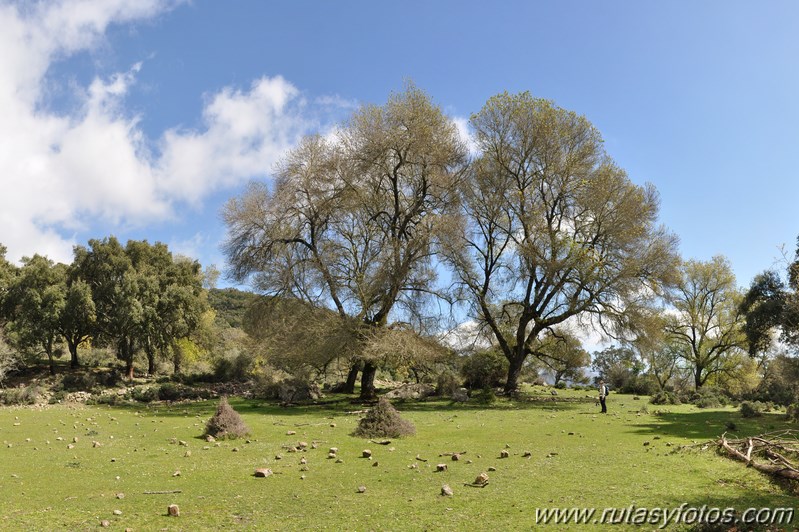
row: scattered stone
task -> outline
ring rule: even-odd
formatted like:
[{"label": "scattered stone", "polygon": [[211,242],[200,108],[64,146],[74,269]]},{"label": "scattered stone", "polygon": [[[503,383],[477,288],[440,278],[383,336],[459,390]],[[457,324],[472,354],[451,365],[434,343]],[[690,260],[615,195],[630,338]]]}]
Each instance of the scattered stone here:
[{"label": "scattered stone", "polygon": [[417,469],[418,467],[419,466],[415,463],[412,464],[407,467],[410,469]]},{"label": "scattered stone", "polygon": [[559,395],[558,394],[557,390],[552,390],[550,391],[551,395],[555,396]]},{"label": "scattered stone", "polygon": [[92,444],[93,448],[101,447],[102,445],[101,443],[97,441],[93,441]]},{"label": "scattered stone", "polygon": [[191,452],[192,451],[188,450],[184,453],[184,457],[189,457],[191,456]]},{"label": "scattered stone", "polygon": [[188,446],[188,443],[186,441],[180,440],[179,443],[180,446]]},{"label": "scattered stone", "polygon": [[274,458],[276,460],[281,460],[283,458],[281,454],[276,454]]},{"label": "scattered stone", "polygon": [[117,499],[124,499],[125,495],[124,493],[120,492],[119,493],[115,493],[117,494],[115,495]]},{"label": "scattered stone", "polygon": [[471,460],[467,460],[466,462],[467,464],[471,464],[474,462]]},{"label": "scattered stone", "polygon": [[303,465],[307,464],[307,459],[304,457],[302,457],[299,462],[302,466]]},{"label": "scattered stone", "polygon": [[365,458],[371,458],[372,454],[372,451],[368,449],[366,449],[362,451],[362,457]]},{"label": "scattered stone", "polygon": [[330,425],[328,425],[332,428],[335,428],[337,426],[336,423],[330,423]]},{"label": "scattered stone", "polygon": [[299,451],[298,450],[297,448],[293,446],[289,446],[287,449],[287,452],[291,453],[295,453]]},{"label": "scattered stone", "polygon": [[441,495],[444,496],[453,496],[453,491],[449,485],[448,484],[444,484],[441,489]]},{"label": "scattered stone", "polygon": [[[69,449],[73,449],[75,446],[72,444],[68,444],[67,447]],[[10,447],[11,447],[11,444],[7,445]]]},{"label": "scattered stone", "polygon": [[73,437],[73,443],[77,443],[79,441],[77,436],[75,437]]},{"label": "scattered stone", "polygon": [[335,463],[339,464],[344,463],[343,459],[339,459],[341,458],[337,459]]},{"label": "scattered stone", "polygon": [[301,480],[305,480],[306,476],[307,475],[302,474],[300,477]]},{"label": "scattered stone", "polygon": [[328,459],[332,459],[336,458],[337,455],[334,453],[330,452],[329,454],[328,452]]},{"label": "scattered stone", "polygon": [[123,512],[121,510],[117,509],[113,511],[113,514],[119,516],[120,514],[121,516]]},{"label": "scattered stone", "polygon": [[360,493],[365,493],[366,491],[366,487],[364,486],[360,486],[357,488],[357,492]]},{"label": "scattered stone", "polygon": [[496,468],[492,466],[490,466],[489,468],[488,466],[488,471],[491,472],[495,472],[496,470]]},{"label": "scattered stone", "polygon": [[650,445],[650,442],[648,441],[644,441],[643,443],[643,447],[644,445],[645,447]]},{"label": "scattered stone", "polygon": [[212,443],[216,441],[216,438],[213,436],[209,434],[205,437],[206,442]]},{"label": "scattered stone", "polygon": [[181,472],[179,470],[175,471],[172,475],[173,477],[177,477],[181,476]]},{"label": "scattered stone", "polygon": [[503,449],[500,453],[500,458],[507,458],[509,457],[509,453],[508,451]]},{"label": "scattered stone", "polygon": [[448,470],[448,468],[447,464],[437,464],[436,469],[437,472],[444,472]]},{"label": "scattered stone", "polygon": [[451,460],[454,461],[459,461],[460,459],[460,454],[458,453],[453,453],[451,457]]},{"label": "scattered stone", "polygon": [[473,484],[480,486],[484,486],[488,484],[489,480],[489,475],[488,477],[487,473],[483,472],[477,476]]},{"label": "scattered stone", "polygon": [[378,467],[379,463],[380,462],[375,461],[372,465],[372,467]]},{"label": "scattered stone", "polygon": [[285,434],[290,435],[296,435],[296,431],[290,430]]},{"label": "scattered stone", "polygon": [[315,442],[314,441],[311,445],[311,449],[316,449],[318,448],[318,444]]},{"label": "scattered stone", "polygon": [[336,447],[332,447],[329,449],[329,453],[334,454],[336,454],[338,452],[338,448]]},{"label": "scattered stone", "polygon": [[106,520],[102,520],[100,523],[101,527],[110,527],[111,524],[110,521]]},{"label": "scattered stone", "polygon": [[172,517],[176,517],[180,516],[180,511],[178,505],[174,504],[172,504],[168,506],[168,515]]},{"label": "scattered stone", "polygon": [[573,432],[568,432],[569,437],[570,436],[575,435],[575,433]]},{"label": "scattered stone", "polygon": [[231,451],[234,452],[239,452],[239,448],[237,447],[233,447]]},{"label": "scattered stone", "polygon": [[529,458],[532,457],[532,453],[529,451],[525,451],[522,456],[525,458]]},{"label": "scattered stone", "polygon": [[655,436],[654,435],[653,440],[659,440],[662,438],[659,436]]},{"label": "scattered stone", "polygon": [[296,446],[299,449],[305,449],[308,447],[308,443],[303,441],[299,441]]},{"label": "scattered stone", "polygon": [[271,476],[274,472],[269,468],[256,468],[254,474],[255,477],[261,477],[263,478]]}]

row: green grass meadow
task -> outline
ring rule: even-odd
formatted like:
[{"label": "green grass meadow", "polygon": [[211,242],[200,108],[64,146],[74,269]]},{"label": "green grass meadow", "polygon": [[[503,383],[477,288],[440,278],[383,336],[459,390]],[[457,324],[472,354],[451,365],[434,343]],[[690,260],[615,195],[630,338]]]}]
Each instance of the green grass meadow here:
[{"label": "green grass meadow", "polygon": [[[230,399],[251,430],[249,443],[243,439],[209,443],[200,438],[206,420],[213,414],[216,402],[120,407],[72,405],[0,408],[0,530],[96,530],[107,519],[111,530],[200,530],[231,529],[288,530],[526,530],[542,528],[534,522],[536,508],[567,507],[677,507],[681,504],[722,507],[793,507],[796,501],[790,486],[772,480],[709,449],[674,452],[677,446],[719,437],[728,422],[736,423],[736,437],[787,428],[783,416],[774,412],[750,421],[733,409],[700,409],[689,405],[657,407],[625,395],[611,395],[606,416],[581,392],[561,392],[556,401],[540,390],[530,401],[499,401],[489,406],[432,401],[396,403],[402,415],[416,424],[417,435],[383,445],[350,436],[360,416],[347,412],[362,408],[343,399],[320,405],[286,408],[267,402]],[[489,484],[482,488],[464,486],[482,472],[489,472]],[[257,467],[269,467],[276,473],[267,479],[252,476]],[[299,440],[310,444],[306,452],[288,452]],[[167,516],[168,504],[180,505],[180,517]],[[337,447],[341,463],[328,458],[329,447]],[[452,486],[453,497],[440,496],[442,484]],[[441,454],[464,451],[459,462]],[[587,529],[596,527],[572,525],[549,529]],[[448,471],[435,472],[438,463],[447,463]],[[361,457],[363,449],[372,450],[372,460]],[[145,494],[176,490],[181,493]],[[511,456],[499,458],[505,448]]]}]

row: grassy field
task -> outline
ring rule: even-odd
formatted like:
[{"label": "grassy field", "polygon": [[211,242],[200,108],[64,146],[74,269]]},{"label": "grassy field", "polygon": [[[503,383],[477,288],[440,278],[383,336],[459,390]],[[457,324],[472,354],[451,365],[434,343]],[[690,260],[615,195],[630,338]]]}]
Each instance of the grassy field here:
[{"label": "grassy field", "polygon": [[[271,530],[522,530],[535,528],[535,508],[574,507],[677,507],[681,505],[727,507],[793,507],[796,501],[788,486],[771,481],[758,472],[716,454],[712,449],[674,452],[678,445],[712,439],[724,432],[726,422],[735,422],[737,436],[787,428],[780,414],[768,414],[754,420],[743,419],[734,409],[701,410],[691,405],[656,407],[626,395],[610,395],[609,415],[603,416],[583,392],[561,392],[556,403],[540,389],[537,401],[498,402],[488,407],[432,401],[397,405],[403,416],[416,423],[417,435],[382,445],[350,436],[360,416],[346,413],[360,407],[343,400],[324,405],[286,408],[258,401],[230,400],[251,429],[250,439],[208,443],[199,437],[215,406],[215,402],[129,407],[66,405],[0,409],[0,530],[94,530],[109,520],[111,530],[202,530],[240,528]],[[489,472],[489,484],[484,488],[466,487],[480,472]],[[270,467],[276,474],[265,479],[252,476],[256,467]],[[288,452],[299,441],[317,444],[303,452]],[[179,504],[181,516],[167,517],[168,504]],[[329,447],[337,447],[342,462],[327,458]],[[443,483],[453,487],[453,497],[440,496]],[[464,451],[459,462],[441,454]],[[437,463],[447,463],[448,471],[435,473]],[[372,460],[361,458],[364,448],[373,451]],[[504,449],[511,456],[499,458]]]}]

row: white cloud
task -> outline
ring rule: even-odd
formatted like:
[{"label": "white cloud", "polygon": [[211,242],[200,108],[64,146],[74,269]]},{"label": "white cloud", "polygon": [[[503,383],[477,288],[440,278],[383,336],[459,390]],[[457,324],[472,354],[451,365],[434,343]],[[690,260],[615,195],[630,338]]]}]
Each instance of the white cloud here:
[{"label": "white cloud", "polygon": [[205,129],[201,131],[184,131],[173,129],[166,132],[161,143],[162,155],[157,167],[159,185],[165,194],[175,199],[197,202],[206,193],[217,188],[239,184],[242,178],[262,174],[269,171],[285,151],[312,125],[303,118],[304,101],[299,97],[299,91],[281,76],[271,78],[264,77],[253,82],[248,92],[226,88],[209,99],[203,113]]},{"label": "white cloud", "polygon": [[26,5],[0,0],[0,107],[3,111],[0,135],[0,242],[8,247],[11,261],[38,252],[60,261],[71,261],[72,236],[99,221],[109,228],[134,226],[174,217],[176,204],[185,202],[195,204],[217,189],[235,186],[252,177],[264,175],[302,133],[317,125],[306,118],[322,108],[344,104],[337,99],[314,101],[310,107],[293,85],[281,77],[256,79],[246,91],[228,87],[207,96],[201,130],[170,129],[156,139],[148,139],[139,125],[139,118],[126,111],[125,99],[142,67],[140,63],[107,78],[97,77],[86,87],[77,87],[78,108],[67,115],[50,110],[48,69],[59,60],[100,46],[109,25],[151,19],[181,2],[174,0],[55,0]]},{"label": "white cloud", "polygon": [[457,129],[459,136],[466,146],[470,156],[475,157],[478,153],[478,147],[470,128],[468,119],[463,117],[456,117],[458,116],[449,118]]}]

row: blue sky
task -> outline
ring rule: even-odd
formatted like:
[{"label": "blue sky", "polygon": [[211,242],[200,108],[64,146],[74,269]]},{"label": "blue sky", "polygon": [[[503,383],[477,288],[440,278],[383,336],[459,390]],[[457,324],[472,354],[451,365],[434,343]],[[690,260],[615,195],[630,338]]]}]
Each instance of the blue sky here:
[{"label": "blue sky", "polygon": [[741,286],[780,257],[781,244],[792,254],[799,229],[799,181],[796,170],[799,115],[799,2],[504,1],[490,4],[476,1],[284,1],[71,0],[30,2],[0,1],[0,238],[12,260],[38,252],[60,261],[71,261],[71,246],[108,235],[165,242],[176,251],[225,268],[219,245],[225,234],[218,210],[251,179],[268,179],[275,162],[303,133],[327,130],[360,103],[382,103],[409,78],[426,91],[454,119],[464,121],[498,91],[527,91],[587,116],[604,135],[608,151],[636,183],[653,182],[662,193],[661,220],[680,237],[683,257],[706,260],[719,253],[729,257]]}]

